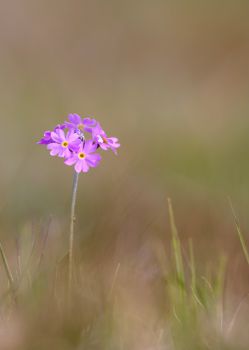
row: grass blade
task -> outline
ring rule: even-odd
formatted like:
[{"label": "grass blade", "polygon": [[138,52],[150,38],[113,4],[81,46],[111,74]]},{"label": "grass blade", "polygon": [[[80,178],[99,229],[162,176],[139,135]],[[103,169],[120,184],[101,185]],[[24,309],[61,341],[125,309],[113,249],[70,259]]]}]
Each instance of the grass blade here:
[{"label": "grass blade", "polygon": [[191,280],[191,289],[193,294],[196,295],[197,288],[196,287],[196,274],[195,261],[194,256],[193,243],[192,239],[189,239],[189,246],[190,262]]},{"label": "grass blade", "polygon": [[6,274],[8,279],[11,292],[12,292],[14,301],[16,302],[16,298],[15,287],[13,276],[10,269],[4,250],[0,242],[0,253],[3,263]]},{"label": "grass blade", "polygon": [[172,199],[168,198],[168,206],[170,223],[172,238],[172,247],[174,255],[176,267],[177,278],[180,283],[182,288],[185,289],[185,276],[184,272],[182,255],[181,248],[181,244],[178,235],[177,229],[175,223],[174,214],[172,206],[171,200]]},{"label": "grass blade", "polygon": [[241,245],[244,255],[248,265],[249,265],[249,254],[248,250],[246,246],[246,242],[244,237],[240,228],[239,221],[236,215],[234,208],[232,204],[232,202],[230,198],[228,198],[228,199],[231,209],[234,219],[236,227],[236,228]]}]

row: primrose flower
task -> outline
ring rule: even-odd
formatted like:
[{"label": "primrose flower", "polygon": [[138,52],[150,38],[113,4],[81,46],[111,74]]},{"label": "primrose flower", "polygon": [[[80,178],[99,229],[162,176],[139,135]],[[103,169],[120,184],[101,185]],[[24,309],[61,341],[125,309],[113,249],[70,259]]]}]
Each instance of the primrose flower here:
[{"label": "primrose flower", "polygon": [[116,155],[117,149],[120,145],[118,139],[115,137],[107,137],[99,122],[92,118],[82,118],[79,114],[73,113],[68,115],[68,121],[66,121],[62,124],[58,124],[53,131],[48,130],[44,133],[43,138],[36,143],[47,146],[46,147],[50,152],[50,156],[57,156],[64,159],[64,163],[69,166],[73,165],[76,173],[84,172],[88,172],[90,168],[94,168],[99,164],[101,157],[97,152],[100,150],[106,150],[111,149]]},{"label": "primrose flower", "polygon": [[69,114],[69,117],[68,115],[69,122],[66,121],[65,124],[67,127],[72,129],[79,134],[82,134],[84,130],[85,131],[90,132],[92,126],[96,125],[96,123],[95,119],[87,118],[81,118],[78,114],[74,113],[75,114]]},{"label": "primrose flower", "polygon": [[120,147],[120,145],[118,139],[115,137],[107,137],[106,133],[105,132],[102,128],[99,122],[97,124],[92,130],[92,137],[95,142],[97,142],[98,145],[101,149],[106,150],[110,149],[116,154],[117,154],[117,150],[116,149]]},{"label": "primrose flower", "polygon": [[96,150],[96,144],[93,143],[92,140],[87,140],[81,144],[77,152],[72,153],[70,158],[68,158],[65,162],[65,164],[70,166],[74,165],[75,170],[77,173],[84,172],[84,173],[88,172],[89,168],[92,167],[96,167],[99,163],[101,159],[100,155],[96,153],[94,153]]},{"label": "primrose flower", "polygon": [[70,154],[74,151],[77,151],[81,143],[81,140],[79,139],[79,135],[75,133],[72,130],[68,131],[66,135],[62,129],[57,129],[53,132],[51,132],[51,136],[52,142],[47,145],[47,149],[51,150],[50,151],[50,155],[55,156],[57,156],[56,155],[60,157],[68,158],[72,155]]},{"label": "primrose flower", "polygon": [[[51,137],[51,131],[49,130],[47,131],[45,131],[44,134],[43,138],[39,141],[38,140],[37,144],[41,144],[46,145],[52,143],[53,141]],[[62,130],[66,128],[67,127],[63,124],[59,124],[54,128],[54,132],[56,132],[56,130],[60,129]]]}]

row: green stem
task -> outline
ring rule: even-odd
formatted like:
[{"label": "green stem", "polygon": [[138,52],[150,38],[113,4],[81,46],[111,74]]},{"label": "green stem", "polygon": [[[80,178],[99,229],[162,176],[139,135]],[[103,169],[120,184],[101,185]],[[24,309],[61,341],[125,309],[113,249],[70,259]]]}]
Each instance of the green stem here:
[{"label": "green stem", "polygon": [[69,301],[71,298],[72,283],[73,271],[73,254],[74,234],[75,212],[76,202],[77,191],[79,175],[76,171],[74,174],[73,183],[72,195],[71,208],[70,223],[69,242],[69,264],[68,283],[68,291]]}]

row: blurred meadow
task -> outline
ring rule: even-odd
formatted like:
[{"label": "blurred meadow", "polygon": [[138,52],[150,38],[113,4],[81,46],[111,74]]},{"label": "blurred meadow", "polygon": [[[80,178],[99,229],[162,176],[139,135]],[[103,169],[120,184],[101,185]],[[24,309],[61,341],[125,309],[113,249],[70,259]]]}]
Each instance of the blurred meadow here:
[{"label": "blurred meadow", "polygon": [[[82,350],[182,350],[209,349],[240,350],[249,349],[249,261],[247,256],[249,219],[249,2],[244,0],[176,1],[171,0],[81,1],[49,1],[13,0],[0,3],[0,93],[1,116],[0,141],[1,156],[0,190],[0,239],[13,279],[7,277],[2,258],[0,265],[0,350]],[[99,167],[80,176],[76,215],[73,304],[69,310],[66,306],[66,288],[68,269],[68,234],[73,168],[65,166],[60,159],[50,157],[48,151],[36,144],[46,130],[65,120],[69,113],[78,113],[83,116],[95,116],[110,135],[119,137],[121,145],[117,156],[106,154]],[[235,219],[228,198],[230,198],[236,215]]]}]

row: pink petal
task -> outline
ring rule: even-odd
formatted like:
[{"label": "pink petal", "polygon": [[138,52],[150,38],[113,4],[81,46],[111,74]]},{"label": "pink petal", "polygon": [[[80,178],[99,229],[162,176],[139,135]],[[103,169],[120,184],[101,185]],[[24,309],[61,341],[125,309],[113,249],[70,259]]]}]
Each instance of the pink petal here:
[{"label": "pink petal", "polygon": [[81,118],[78,114],[74,113],[73,114],[69,114],[68,118],[70,121],[71,122],[74,124],[80,124],[81,122]]},{"label": "pink petal", "polygon": [[51,132],[51,136],[52,140],[58,143],[61,143],[62,141],[62,140],[58,134],[56,133],[58,132]]},{"label": "pink petal", "polygon": [[62,141],[66,140],[65,135],[63,130],[59,129],[56,130],[58,131],[56,131],[59,136],[61,138],[61,142]]},{"label": "pink petal", "polygon": [[84,173],[88,172],[89,168],[89,167],[86,161],[84,159],[81,163],[81,168]]},{"label": "pink petal", "polygon": [[82,172],[81,171],[81,167],[82,169],[81,165],[81,161],[77,161],[77,163],[75,165],[75,171],[78,173]]},{"label": "pink petal", "polygon": [[76,163],[77,159],[75,157],[71,157],[69,158],[64,162],[65,164],[70,166]]}]

